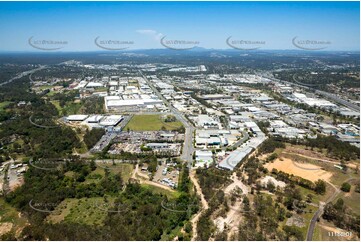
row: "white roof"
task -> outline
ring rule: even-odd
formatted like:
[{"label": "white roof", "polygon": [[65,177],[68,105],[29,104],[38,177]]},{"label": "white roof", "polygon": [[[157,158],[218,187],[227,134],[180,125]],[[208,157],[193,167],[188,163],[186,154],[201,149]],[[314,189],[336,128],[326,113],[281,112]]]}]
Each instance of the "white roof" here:
[{"label": "white roof", "polygon": [[121,115],[112,115],[108,116],[105,116],[99,123],[100,125],[105,126],[113,126],[120,122],[123,118],[123,116]]},{"label": "white roof", "polygon": [[211,151],[205,150],[197,150],[195,151],[196,157],[212,157],[213,153]]},{"label": "white roof", "polygon": [[118,82],[116,81],[110,81],[109,84],[109,86],[117,86],[118,84]]},{"label": "white roof", "polygon": [[84,121],[87,122],[98,122],[104,117],[101,115],[93,115],[89,117]]},{"label": "white roof", "polygon": [[294,92],[296,93],[293,93],[294,96],[300,99],[302,99],[307,98],[305,94]]},{"label": "white roof", "polygon": [[250,153],[251,153],[252,149],[251,147],[243,147],[245,148],[235,150],[228,156],[219,163],[219,166],[226,169],[233,170],[239,162],[243,159]]},{"label": "white roof", "polygon": [[101,87],[104,85],[102,83],[94,82],[89,82],[86,87]]},{"label": "white roof", "polygon": [[69,121],[81,121],[85,120],[88,116],[89,115],[69,115],[66,119]]}]

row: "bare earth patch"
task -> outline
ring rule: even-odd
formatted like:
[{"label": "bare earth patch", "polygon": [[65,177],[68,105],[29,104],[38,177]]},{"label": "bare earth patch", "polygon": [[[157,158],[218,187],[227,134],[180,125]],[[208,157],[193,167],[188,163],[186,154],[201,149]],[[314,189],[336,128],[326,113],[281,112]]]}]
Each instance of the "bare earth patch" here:
[{"label": "bare earth patch", "polygon": [[295,163],[290,159],[286,158],[282,158],[282,160],[278,159],[277,159],[272,163],[268,163],[264,165],[265,167],[266,168],[270,171],[274,168],[280,171],[295,175],[314,182],[318,180],[318,179],[322,179],[326,181],[330,181],[331,176],[332,178],[332,173],[321,169],[321,167],[312,164],[302,163]]},{"label": "bare earth patch", "polygon": [[305,225],[304,219],[301,216],[297,215],[293,215],[293,216],[287,219],[286,224],[287,226],[291,226],[293,225],[299,227],[304,227]]},{"label": "bare earth patch", "polygon": [[[348,231],[338,228],[330,226],[323,224],[319,224],[320,227],[328,232],[327,235],[329,236],[325,239],[335,240],[335,239],[340,241],[351,240],[358,240],[357,236],[354,235]],[[328,234],[329,232],[333,232],[333,235],[334,235],[338,233],[343,233],[342,236],[331,236],[332,234]]]},{"label": "bare earth patch", "polygon": [[11,231],[11,230],[13,226],[13,224],[11,223],[6,222],[4,223],[0,223],[0,236],[5,234]]}]

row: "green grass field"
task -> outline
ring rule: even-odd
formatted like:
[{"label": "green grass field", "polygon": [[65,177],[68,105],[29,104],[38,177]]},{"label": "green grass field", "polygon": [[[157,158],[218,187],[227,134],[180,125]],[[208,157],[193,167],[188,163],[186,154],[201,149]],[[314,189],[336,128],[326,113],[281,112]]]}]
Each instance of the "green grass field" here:
[{"label": "green grass field", "polygon": [[169,200],[170,199],[174,199],[179,197],[180,196],[180,192],[176,191],[177,190],[171,191],[167,190],[160,187],[157,187],[152,185],[146,184],[142,184],[141,186],[147,189],[156,194],[162,194],[167,196]]},{"label": "green grass field", "polygon": [[124,130],[128,130],[129,129],[133,131],[157,131],[162,129],[162,127],[167,130],[175,130],[181,127],[182,127],[182,123],[180,121],[170,122],[163,122],[162,117],[162,115],[134,115],[127,125],[125,126]]},{"label": "green grass field", "polygon": [[69,102],[65,105],[64,110],[65,111],[67,115],[78,114],[79,109],[82,107],[82,104],[79,103]]},{"label": "green grass field", "polygon": [[359,240],[353,232],[353,236],[346,236],[348,237],[342,236],[333,236],[329,233],[332,232],[336,232],[334,231],[341,232],[349,232],[347,231],[336,228],[333,224],[322,219],[321,218],[321,222],[316,224],[316,225],[313,236],[313,240],[316,241],[354,241]]},{"label": "green grass field", "polygon": [[51,101],[50,101],[56,108],[59,114],[63,113],[62,112],[62,108],[61,108],[58,100],[53,100]]},{"label": "green grass field", "polygon": [[345,205],[351,208],[353,212],[359,215],[360,215],[360,193],[355,192],[355,183],[350,182],[352,186],[350,192],[341,192],[337,197],[335,200],[336,202],[338,198],[342,198],[345,203]]},{"label": "green grass field", "polygon": [[[107,211],[108,207],[103,205],[105,202],[104,198],[100,197],[96,197],[94,198],[68,199],[66,199],[60,204],[56,208],[47,218],[48,221],[52,223],[58,223],[62,221],[65,221],[90,225],[101,225],[105,219],[107,215]],[[114,203],[115,199],[116,198],[108,197],[107,203],[109,203],[109,210]]]},{"label": "green grass field", "polygon": [[39,86],[40,91],[41,90],[50,89],[54,86],[50,85],[42,85],[44,86]]},{"label": "green grass field", "polygon": [[4,102],[0,102],[0,111],[5,109],[8,105],[12,103],[13,102],[6,101]]},{"label": "green grass field", "polygon": [[111,168],[109,170],[111,174],[116,174],[120,173],[124,183],[128,182],[129,178],[130,178],[133,171],[133,166],[132,164],[124,163],[112,165],[113,164],[105,164],[99,163],[97,168],[88,175],[85,181],[85,183],[98,183],[105,174],[104,168],[102,167],[107,167]]},{"label": "green grass field", "polygon": [[[0,198],[0,227],[1,225],[1,224],[10,223],[12,224],[11,232],[14,232],[22,228],[26,225],[27,221],[24,217],[20,217],[19,214],[19,212],[14,208],[7,204],[1,196]],[[0,234],[1,236],[1,232]]]}]

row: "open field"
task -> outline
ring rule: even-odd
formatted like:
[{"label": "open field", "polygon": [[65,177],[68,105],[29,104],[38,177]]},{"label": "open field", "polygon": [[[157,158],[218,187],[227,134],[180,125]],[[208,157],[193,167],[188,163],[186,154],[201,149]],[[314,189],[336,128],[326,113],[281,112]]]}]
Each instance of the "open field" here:
[{"label": "open field", "polygon": [[63,113],[62,112],[62,108],[61,108],[58,100],[53,100],[51,101],[50,101],[56,108],[59,114]]},{"label": "open field", "polygon": [[79,103],[71,102],[73,103],[67,103],[64,108],[63,110],[64,110],[67,115],[78,114],[78,112],[82,105]]},{"label": "open field", "polygon": [[[47,220],[52,223],[58,223],[65,220],[69,222],[86,224],[91,225],[101,225],[106,217],[107,215],[107,209],[111,209],[112,204],[116,198],[108,197],[106,201],[101,197],[97,197],[95,198],[67,199],[66,199],[56,207],[54,211],[47,217]],[[109,206],[104,206],[105,202],[109,204]]]},{"label": "open field", "polygon": [[155,186],[148,184],[142,184],[141,186],[145,188],[150,190],[151,191],[156,194],[162,194],[167,196],[169,200],[170,199],[171,199],[179,197],[180,193],[177,191],[176,190],[170,191],[157,186]]},{"label": "open field", "polygon": [[7,233],[8,232],[14,232],[18,235],[22,228],[26,225],[27,221],[24,217],[22,217],[18,211],[14,208],[9,205],[0,197],[0,236]]},{"label": "open field", "polygon": [[53,87],[52,85],[41,85],[43,86],[39,86],[38,89],[42,90],[54,88]]},{"label": "open field", "polygon": [[131,164],[125,163],[109,164],[97,163],[97,168],[88,175],[85,181],[85,183],[98,183],[101,179],[101,178],[105,176],[105,168],[107,168],[108,167],[111,174],[116,174],[120,173],[124,183],[128,182],[128,181],[132,174],[133,170],[133,165]]},{"label": "open field", "polygon": [[272,163],[268,163],[264,165],[266,169],[267,168],[270,172],[274,168],[280,171],[295,175],[314,182],[318,180],[318,179],[322,179],[326,181],[330,180],[332,176],[332,174],[333,173],[322,170],[321,167],[312,164],[300,163],[293,162],[291,159],[283,158],[278,158]]},{"label": "open field", "polygon": [[134,115],[127,125],[125,126],[124,130],[131,129],[129,130],[138,131],[158,131],[163,129],[161,128],[168,130],[175,130],[181,127],[182,127],[182,123],[180,121],[170,122],[163,122],[162,117],[162,115]]},{"label": "open field", "polygon": [[81,103],[73,102],[67,102],[64,107],[61,107],[58,100],[51,100],[50,102],[54,105],[60,115],[63,115],[65,112],[67,115],[78,114],[80,109],[82,106],[82,104]]},{"label": "open field", "polygon": [[5,109],[10,103],[11,105],[11,102],[7,101],[3,102],[0,102],[0,111]]},{"label": "open field", "polygon": [[342,198],[346,206],[350,207],[354,213],[360,215],[360,193],[355,192],[355,186],[353,182],[348,182],[352,185],[351,190],[350,192],[341,192],[337,197],[335,200],[339,199],[337,198]]},{"label": "open field", "polygon": [[[359,175],[355,173],[355,168],[357,164],[353,163],[348,163],[348,168],[347,172],[343,171],[338,168],[334,166],[335,164],[340,165],[340,161],[323,156],[318,153],[313,157],[307,155],[303,155],[303,153],[312,152],[315,153],[314,151],[307,150],[304,152],[299,148],[298,149],[299,153],[289,153],[290,148],[294,149],[294,147],[287,147],[283,152],[279,154],[280,159],[283,160],[289,159],[293,161],[298,166],[302,168],[307,168],[304,170],[311,169],[319,169],[317,167],[332,174],[332,178],[328,181],[337,186],[341,186],[344,181],[351,178],[358,179]],[[309,167],[313,165],[315,168]]]},{"label": "open field", "polygon": [[[348,231],[343,230],[339,228],[335,228],[334,225],[331,224],[321,219],[321,222],[316,224],[315,232],[313,238],[313,240],[318,241],[350,241],[357,240],[356,236],[353,236],[350,233],[346,234]],[[343,235],[350,235],[352,236],[338,236],[333,233],[339,233],[341,232],[346,233]]]},{"label": "open field", "polygon": [[[321,149],[323,150],[317,149],[311,149],[306,147],[302,145],[287,145],[285,149],[283,151],[284,154],[288,154],[297,155],[297,158],[301,159],[303,158],[312,161],[322,161],[328,163],[335,164],[339,164],[340,160],[337,159],[329,156],[327,149]],[[352,160],[347,162],[347,165],[351,168],[356,168],[357,164],[361,163],[358,159],[356,160]]]},{"label": "open field", "polygon": [[303,187],[302,186],[296,185],[296,187],[300,190],[301,194],[305,200],[307,196],[309,194],[313,195],[312,196],[312,203],[317,204],[322,201],[323,202],[327,200],[327,198],[331,196],[334,191],[334,190],[330,184],[326,183],[326,193],[323,195],[318,194],[314,191]]}]

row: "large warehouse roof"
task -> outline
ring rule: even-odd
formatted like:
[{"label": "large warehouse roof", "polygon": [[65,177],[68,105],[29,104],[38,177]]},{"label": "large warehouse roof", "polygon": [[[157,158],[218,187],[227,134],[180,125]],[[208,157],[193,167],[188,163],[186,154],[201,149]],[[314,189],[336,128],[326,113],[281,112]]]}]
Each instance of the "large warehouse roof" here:
[{"label": "large warehouse roof", "polygon": [[69,115],[66,119],[69,121],[81,121],[85,120],[88,116],[89,115]]}]

